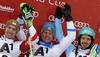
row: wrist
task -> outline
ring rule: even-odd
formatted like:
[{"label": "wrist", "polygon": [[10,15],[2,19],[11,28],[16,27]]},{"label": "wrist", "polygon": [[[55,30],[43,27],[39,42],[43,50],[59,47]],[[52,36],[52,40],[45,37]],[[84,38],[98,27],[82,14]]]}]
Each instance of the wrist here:
[{"label": "wrist", "polygon": [[28,22],[29,26],[33,25],[33,22],[29,20]]},{"label": "wrist", "polygon": [[28,27],[33,25],[33,22],[31,20],[27,20],[25,23],[27,27],[28,25]]},{"label": "wrist", "polygon": [[68,21],[66,22],[73,21],[73,19],[71,15],[67,15],[69,16],[65,16],[65,20]]}]

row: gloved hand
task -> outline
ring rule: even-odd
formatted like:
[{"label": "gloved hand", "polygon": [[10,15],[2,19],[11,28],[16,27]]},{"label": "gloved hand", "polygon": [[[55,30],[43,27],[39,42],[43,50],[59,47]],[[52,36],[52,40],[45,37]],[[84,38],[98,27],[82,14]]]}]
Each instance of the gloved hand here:
[{"label": "gloved hand", "polygon": [[[68,6],[67,2],[65,5],[63,4],[56,6],[60,9],[56,9],[56,12],[59,12],[55,14],[58,16],[58,19],[60,17],[61,19],[64,13],[65,20],[68,21],[72,21],[73,19],[71,15],[70,16],[71,12],[71,8],[69,4]],[[61,16],[59,16],[59,15],[60,15]]]},{"label": "gloved hand", "polygon": [[23,19],[22,16],[22,14],[20,14],[17,16],[21,19]]},{"label": "gloved hand", "polygon": [[71,15],[71,8],[69,4],[68,6],[67,2],[65,5],[62,5],[66,8],[64,10],[63,8],[63,13],[66,21],[72,21],[73,19]]},{"label": "gloved hand", "polygon": [[32,25],[33,21],[32,23],[33,19],[32,11],[34,10],[32,6],[28,5],[25,3],[21,3],[20,5],[21,11],[21,15],[20,13],[19,17],[22,16],[22,20],[23,18],[27,26],[28,23],[28,26]]},{"label": "gloved hand", "polygon": [[63,15],[63,9],[66,8],[62,5],[58,5],[56,8],[56,10],[55,17],[61,19]]},{"label": "gloved hand", "polygon": [[32,19],[33,15],[32,14],[33,9],[34,10],[32,6],[28,5],[25,3],[21,3],[20,5],[22,16],[25,17],[26,21],[28,19]]}]

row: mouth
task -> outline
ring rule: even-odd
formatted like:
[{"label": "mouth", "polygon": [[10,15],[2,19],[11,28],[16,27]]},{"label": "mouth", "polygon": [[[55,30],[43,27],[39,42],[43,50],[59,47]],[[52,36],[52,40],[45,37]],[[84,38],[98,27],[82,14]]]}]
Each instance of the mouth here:
[{"label": "mouth", "polygon": [[88,44],[83,44],[83,46],[87,45]]},{"label": "mouth", "polygon": [[44,39],[48,40],[51,39],[47,37]]},{"label": "mouth", "polygon": [[13,34],[9,32],[7,32],[6,35],[9,39]]},{"label": "mouth", "polygon": [[85,43],[81,44],[85,47],[88,45]]},{"label": "mouth", "polygon": [[8,37],[9,36],[13,35],[11,33],[7,33]]}]

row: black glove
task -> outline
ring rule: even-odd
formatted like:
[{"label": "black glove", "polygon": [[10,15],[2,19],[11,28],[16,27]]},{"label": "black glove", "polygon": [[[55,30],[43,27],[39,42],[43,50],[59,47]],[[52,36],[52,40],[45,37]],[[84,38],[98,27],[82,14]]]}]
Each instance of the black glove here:
[{"label": "black glove", "polygon": [[63,11],[63,9],[58,6],[57,6],[56,10],[55,17],[61,19],[63,15],[62,9]]},{"label": "black glove", "polygon": [[71,15],[69,15],[65,17],[65,19],[68,23],[68,21],[73,21],[73,19]]},{"label": "black glove", "polygon": [[18,15],[20,19],[24,19],[22,18],[22,14],[20,14]]},{"label": "black glove", "polygon": [[32,6],[28,5],[25,3],[21,3],[20,5],[21,11],[21,15],[20,13],[19,18],[23,19],[22,16],[26,19],[31,19],[33,18],[29,16],[32,16],[32,12],[34,9]]},{"label": "black glove", "polygon": [[69,4],[68,6],[67,2],[64,6],[65,6],[65,9],[63,11],[64,16],[66,21],[73,21],[73,19],[71,15],[71,8]]}]

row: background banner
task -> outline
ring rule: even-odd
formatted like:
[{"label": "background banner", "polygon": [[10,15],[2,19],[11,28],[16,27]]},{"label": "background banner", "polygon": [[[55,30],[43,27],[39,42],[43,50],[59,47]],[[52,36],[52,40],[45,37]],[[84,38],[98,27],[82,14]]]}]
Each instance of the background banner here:
[{"label": "background banner", "polygon": [[[38,33],[39,36],[44,23],[46,22],[50,22],[48,21],[55,23],[55,19],[54,17],[56,9],[56,7],[57,5],[66,3],[70,5],[71,7],[71,12],[72,10],[71,14],[74,20],[74,24],[76,28],[77,32],[77,36],[79,31],[79,30],[84,27],[88,27],[92,28],[95,32],[95,39],[94,43],[99,44],[100,46],[100,38],[99,40],[100,36],[100,0],[95,0],[97,1],[91,0],[18,0],[20,1],[14,0],[0,0],[0,36],[4,34],[4,27],[6,22],[11,19],[15,19],[15,20],[17,19],[19,14],[21,13],[20,9],[20,5],[23,1],[24,2],[34,7],[34,11],[33,12],[34,18],[33,22],[34,26],[36,29]],[[66,23],[64,19],[64,16],[62,19],[62,23],[63,31],[65,36],[67,35],[66,30],[66,25],[65,25]],[[77,37],[76,39],[73,43],[73,45],[75,45],[76,46],[78,42],[77,41]],[[55,43],[57,43],[57,40],[54,38],[52,41]],[[27,31],[25,26],[24,25],[24,30],[27,35]],[[64,54],[60,57],[64,57],[66,55]],[[16,40],[17,41],[18,41],[17,37]]]}]

